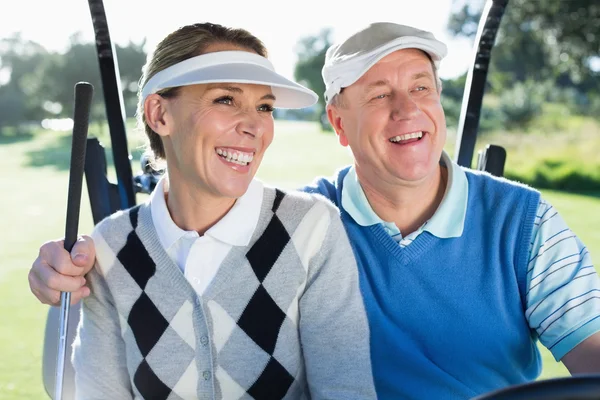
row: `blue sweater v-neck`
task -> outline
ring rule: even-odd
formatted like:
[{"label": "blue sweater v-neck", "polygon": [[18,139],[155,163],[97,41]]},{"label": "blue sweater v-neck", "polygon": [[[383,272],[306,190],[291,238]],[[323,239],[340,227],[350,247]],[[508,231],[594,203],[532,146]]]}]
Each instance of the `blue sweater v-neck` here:
[{"label": "blue sweater v-neck", "polygon": [[345,168],[332,180],[322,179],[303,190],[321,193],[338,206],[358,263],[361,289],[365,302],[371,333],[371,353],[374,378],[379,399],[465,399],[500,388],[533,380],[540,374],[541,362],[534,336],[525,319],[524,306],[528,250],[539,196],[538,192],[524,186],[475,171],[466,170],[469,187],[467,212],[462,236],[454,238],[438,238],[426,230],[404,249],[380,225],[361,226],[343,209],[341,199],[344,178],[349,168]]}]

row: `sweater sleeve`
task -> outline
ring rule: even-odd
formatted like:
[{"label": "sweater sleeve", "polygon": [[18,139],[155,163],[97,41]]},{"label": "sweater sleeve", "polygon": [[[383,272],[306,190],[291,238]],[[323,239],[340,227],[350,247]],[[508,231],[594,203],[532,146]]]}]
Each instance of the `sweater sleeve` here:
[{"label": "sweater sleeve", "polygon": [[102,258],[98,253],[97,263],[86,277],[91,290],[91,295],[82,301],[81,318],[77,336],[73,346],[73,364],[75,372],[75,387],[77,400],[113,399],[117,400],[133,398],[132,390],[126,363],[125,345],[121,335],[119,316],[114,304],[112,296],[104,278],[100,273],[101,269],[98,264]]},{"label": "sweater sleeve", "polygon": [[[300,333],[306,368],[307,379],[312,399],[316,400],[323,399],[376,399],[372,374],[370,357],[369,330],[364,305],[359,286],[357,265],[346,234],[337,211],[332,206],[323,206],[325,213],[315,218],[316,223],[311,225],[311,238],[322,245],[309,264],[306,288],[300,299]],[[320,235],[324,236],[322,241],[314,238]]]}]

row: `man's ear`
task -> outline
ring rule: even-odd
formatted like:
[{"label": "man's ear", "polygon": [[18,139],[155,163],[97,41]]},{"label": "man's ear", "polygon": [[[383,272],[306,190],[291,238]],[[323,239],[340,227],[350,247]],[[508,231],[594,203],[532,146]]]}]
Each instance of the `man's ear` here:
[{"label": "man's ear", "polygon": [[160,136],[168,136],[169,132],[167,128],[167,99],[166,99],[159,95],[154,93],[149,95],[145,100],[144,105],[144,113],[146,122],[150,128]]},{"label": "man's ear", "polygon": [[343,124],[343,120],[341,115],[340,110],[337,106],[329,104],[326,108],[328,120],[336,133],[339,141],[341,145],[345,147],[348,146],[348,141],[344,129]]}]

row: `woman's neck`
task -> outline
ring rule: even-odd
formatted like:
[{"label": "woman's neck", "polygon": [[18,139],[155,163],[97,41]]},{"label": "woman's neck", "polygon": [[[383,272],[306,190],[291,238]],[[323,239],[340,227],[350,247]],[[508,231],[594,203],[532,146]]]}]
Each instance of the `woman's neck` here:
[{"label": "woman's neck", "polygon": [[169,179],[165,183],[165,200],[171,217],[175,224],[182,229],[188,231],[196,231],[201,236],[226,215],[236,202],[235,198],[218,197],[210,194],[197,187],[186,184],[176,184],[181,180],[176,179],[173,185]]}]

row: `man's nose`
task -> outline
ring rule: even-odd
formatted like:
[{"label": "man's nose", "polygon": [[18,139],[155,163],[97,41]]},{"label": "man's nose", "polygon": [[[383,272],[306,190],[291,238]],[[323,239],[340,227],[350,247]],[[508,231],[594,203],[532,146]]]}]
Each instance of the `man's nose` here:
[{"label": "man's nose", "polygon": [[400,93],[398,94],[394,94],[392,102],[391,120],[402,120],[411,119],[418,115],[421,111],[419,107],[410,94],[404,93]]}]

